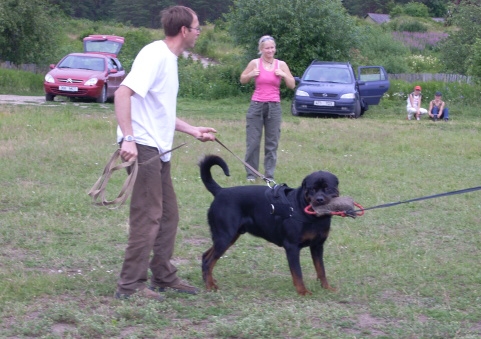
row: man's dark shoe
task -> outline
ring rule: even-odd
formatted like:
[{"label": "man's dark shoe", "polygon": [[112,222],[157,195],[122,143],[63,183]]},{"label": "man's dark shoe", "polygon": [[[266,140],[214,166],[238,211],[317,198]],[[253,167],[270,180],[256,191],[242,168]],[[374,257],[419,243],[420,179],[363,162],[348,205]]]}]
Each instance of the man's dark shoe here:
[{"label": "man's dark shoe", "polygon": [[144,288],[144,289],[129,295],[130,294],[123,294],[117,291],[115,292],[114,297],[114,298],[124,300],[126,300],[133,296],[159,301],[164,301],[165,297],[156,292],[155,292],[148,288]]},{"label": "man's dark shoe", "polygon": [[196,287],[189,285],[187,282],[181,281],[176,284],[161,287],[157,286],[152,286],[148,287],[153,291],[158,292],[163,292],[171,290],[175,292],[193,294],[191,295],[196,295],[199,291]]}]

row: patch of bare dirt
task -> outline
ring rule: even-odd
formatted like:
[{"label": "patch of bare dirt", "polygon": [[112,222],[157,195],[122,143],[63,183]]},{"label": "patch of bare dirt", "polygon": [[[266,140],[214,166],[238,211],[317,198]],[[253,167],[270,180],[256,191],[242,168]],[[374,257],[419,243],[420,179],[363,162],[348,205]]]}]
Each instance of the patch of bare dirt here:
[{"label": "patch of bare dirt", "polygon": [[29,96],[9,95],[0,95],[0,104],[11,104],[20,105],[24,104],[31,105],[38,105],[45,104],[45,96]]}]

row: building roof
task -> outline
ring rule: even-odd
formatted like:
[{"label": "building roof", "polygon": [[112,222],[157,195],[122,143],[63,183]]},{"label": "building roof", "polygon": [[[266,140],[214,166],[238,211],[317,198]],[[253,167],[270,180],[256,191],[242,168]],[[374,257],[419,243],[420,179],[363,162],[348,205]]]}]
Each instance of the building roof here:
[{"label": "building roof", "polygon": [[[378,24],[382,24],[390,21],[390,15],[388,14],[368,13],[367,13],[364,18]],[[442,18],[432,18],[432,20],[433,20],[440,23],[444,23],[446,19]]]},{"label": "building roof", "polygon": [[390,20],[390,15],[388,14],[366,13],[365,19],[369,18],[370,19],[376,23],[380,24],[391,21]]}]

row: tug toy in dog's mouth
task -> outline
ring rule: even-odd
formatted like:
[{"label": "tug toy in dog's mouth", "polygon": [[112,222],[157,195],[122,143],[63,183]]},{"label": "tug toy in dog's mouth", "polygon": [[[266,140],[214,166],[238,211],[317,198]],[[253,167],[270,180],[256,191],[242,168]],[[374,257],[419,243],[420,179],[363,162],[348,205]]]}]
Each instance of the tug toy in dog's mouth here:
[{"label": "tug toy in dog's mouth", "polygon": [[[338,197],[331,200],[329,204],[316,206],[308,205],[304,210],[305,214],[314,215],[319,217],[327,215],[337,215],[345,217],[347,216],[352,218],[356,218],[358,216],[362,216],[364,213],[362,206],[354,202],[353,198],[346,196],[342,197]],[[355,211],[355,206],[361,209],[360,213]]]}]

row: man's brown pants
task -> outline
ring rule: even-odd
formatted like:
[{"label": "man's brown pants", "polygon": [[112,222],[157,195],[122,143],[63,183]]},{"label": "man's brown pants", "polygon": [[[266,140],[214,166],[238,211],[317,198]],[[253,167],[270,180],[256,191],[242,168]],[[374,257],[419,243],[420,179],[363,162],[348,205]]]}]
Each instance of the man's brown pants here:
[{"label": "man's brown pants", "polygon": [[170,172],[170,162],[163,162],[159,159],[142,166],[142,163],[160,154],[156,148],[137,144],[139,166],[137,178],[133,188],[130,205],[130,217],[129,222],[130,226],[128,243],[126,248],[124,261],[118,282],[118,292],[129,295],[146,287],[145,283],[148,279],[148,268],[152,271],[151,285],[158,287],[163,287],[175,284],[180,281],[176,274],[177,268],[170,262],[174,249],[176,234],[179,220],[178,207]]}]

